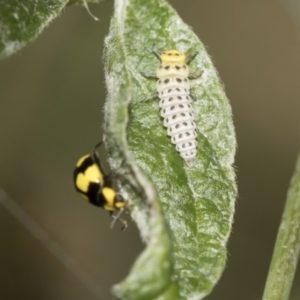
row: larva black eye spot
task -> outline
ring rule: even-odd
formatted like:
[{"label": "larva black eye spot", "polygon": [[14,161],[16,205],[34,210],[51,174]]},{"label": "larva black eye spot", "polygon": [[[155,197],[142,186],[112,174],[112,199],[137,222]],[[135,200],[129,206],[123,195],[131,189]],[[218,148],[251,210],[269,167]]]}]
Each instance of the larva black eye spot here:
[{"label": "larva black eye spot", "polygon": [[170,66],[165,66],[165,70],[169,70],[170,68]]},{"label": "larva black eye spot", "polygon": [[186,65],[183,65],[182,68],[185,69],[187,68]]},{"label": "larva black eye spot", "polygon": [[159,69],[162,69],[164,67],[161,65],[160,64]]},{"label": "larva black eye spot", "polygon": [[170,102],[172,102],[173,98],[174,97],[171,97],[167,100]]},{"label": "larva black eye spot", "polygon": [[166,120],[167,124],[169,121],[169,119],[167,117]]},{"label": "larva black eye spot", "polygon": [[189,113],[190,116],[193,116],[191,115],[193,114]]},{"label": "larva black eye spot", "polygon": [[181,116],[185,117],[185,113],[181,113]]},{"label": "larva black eye spot", "polygon": [[190,146],[192,146],[192,143],[190,142],[187,144]]},{"label": "larva black eye spot", "polygon": [[189,100],[189,98],[190,97],[186,96],[186,100]]},{"label": "larva black eye spot", "polygon": [[175,69],[178,70],[182,69],[181,68],[180,66],[176,65],[175,64]]},{"label": "larva black eye spot", "polygon": [[178,101],[179,100],[182,100],[182,97],[181,96],[177,96]]},{"label": "larva black eye spot", "polygon": [[188,132],[184,133],[187,135],[185,136],[190,136],[190,133]]},{"label": "larva black eye spot", "polygon": [[178,129],[180,126],[180,124],[176,124],[175,128]]},{"label": "larva black eye spot", "polygon": [[183,125],[186,126],[189,124],[187,122],[183,122]]},{"label": "larva black eye spot", "polygon": [[166,111],[164,108],[163,110],[164,114]]},{"label": "larva black eye spot", "polygon": [[168,93],[172,92],[172,89],[168,89]]},{"label": "larva black eye spot", "polygon": [[189,81],[185,78],[184,81],[185,82]]},{"label": "larva black eye spot", "polygon": [[179,54],[177,53],[174,54],[177,56],[179,56]]},{"label": "larva black eye spot", "polygon": [[160,80],[159,79],[158,84],[161,84],[163,82]]},{"label": "larva black eye spot", "polygon": [[165,84],[169,83],[170,79],[165,79],[164,82]]},{"label": "larva black eye spot", "polygon": [[172,56],[172,54],[170,53],[168,53],[168,56]]},{"label": "larva black eye spot", "polygon": [[180,103],[179,107],[182,108],[185,106],[181,104]]},{"label": "larva black eye spot", "polygon": [[176,113],[175,115],[172,116],[172,119],[176,119],[177,117]]},{"label": "larva black eye spot", "polygon": [[162,100],[162,103],[166,102],[164,101],[166,100]]},{"label": "larva black eye spot", "polygon": [[180,88],[176,88],[176,91],[180,92]]},{"label": "larva black eye spot", "polygon": [[176,78],[176,81],[179,83],[183,82],[182,81],[182,79],[178,78]]},{"label": "larva black eye spot", "polygon": [[184,144],[183,143],[182,148],[185,148],[186,146],[186,144]]},{"label": "larva black eye spot", "polygon": [[175,106],[171,106],[170,110],[174,110],[175,108]]},{"label": "larva black eye spot", "polygon": [[182,138],[182,134],[179,134],[179,138]]},{"label": "larva black eye spot", "polygon": [[[189,107],[187,108],[191,108],[190,104],[186,105]],[[187,99],[188,99],[188,98],[187,97]]]},{"label": "larva black eye spot", "polygon": [[190,122],[192,123],[190,124],[194,126],[194,122]]}]

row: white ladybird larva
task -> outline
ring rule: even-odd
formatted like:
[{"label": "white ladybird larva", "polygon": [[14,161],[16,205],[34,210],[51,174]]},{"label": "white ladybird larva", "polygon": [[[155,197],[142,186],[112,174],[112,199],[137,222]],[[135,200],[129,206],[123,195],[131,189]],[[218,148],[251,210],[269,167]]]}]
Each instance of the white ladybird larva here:
[{"label": "white ladybird larva", "polygon": [[155,74],[148,74],[142,73],[144,76],[158,78],[157,85],[157,94],[146,99],[146,101],[155,97],[160,97],[159,106],[161,109],[160,114],[164,119],[163,123],[166,128],[167,126],[167,133],[171,138],[172,143],[176,145],[176,149],[189,167],[194,165],[197,149],[196,150],[197,143],[196,139],[197,135],[195,128],[193,109],[191,104],[192,100],[190,94],[190,83],[188,77],[195,77],[200,76],[202,72],[198,72],[190,73],[187,64],[196,56],[198,52],[193,52],[188,56],[177,50],[170,50],[166,51],[161,54],[154,48],[153,52],[161,61],[161,63],[157,69]]}]

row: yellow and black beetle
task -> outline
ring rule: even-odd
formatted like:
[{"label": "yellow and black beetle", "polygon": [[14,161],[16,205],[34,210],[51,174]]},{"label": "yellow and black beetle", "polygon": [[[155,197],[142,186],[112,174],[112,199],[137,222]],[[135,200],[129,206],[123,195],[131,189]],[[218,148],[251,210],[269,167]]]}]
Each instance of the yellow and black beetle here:
[{"label": "yellow and black beetle", "polygon": [[[122,224],[122,230],[127,229],[127,222],[119,217],[127,203],[123,196],[115,191],[112,186],[112,181],[114,174],[113,172],[106,174],[102,166],[101,162],[97,153],[97,149],[102,145],[103,141],[101,141],[93,149],[92,153],[84,155],[77,161],[75,170],[74,171],[74,181],[75,187],[81,197],[87,201],[108,211],[113,220],[110,227],[112,227],[116,221],[120,221]],[[112,213],[119,208],[119,212],[115,215]]]}]

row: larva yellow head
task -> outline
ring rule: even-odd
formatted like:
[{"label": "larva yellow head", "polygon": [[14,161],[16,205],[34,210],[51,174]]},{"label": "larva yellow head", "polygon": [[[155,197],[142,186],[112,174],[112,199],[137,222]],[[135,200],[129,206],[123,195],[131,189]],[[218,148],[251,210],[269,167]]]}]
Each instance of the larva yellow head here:
[{"label": "larva yellow head", "polygon": [[181,52],[177,50],[169,50],[162,53],[160,58],[162,63],[181,63],[185,64],[186,59],[186,55]]}]

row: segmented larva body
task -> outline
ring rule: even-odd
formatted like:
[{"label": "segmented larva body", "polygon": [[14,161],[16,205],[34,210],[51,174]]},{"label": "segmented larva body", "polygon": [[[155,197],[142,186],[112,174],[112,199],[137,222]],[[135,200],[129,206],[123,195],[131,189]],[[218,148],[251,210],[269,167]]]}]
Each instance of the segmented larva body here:
[{"label": "segmented larva body", "polygon": [[158,97],[160,98],[159,105],[161,109],[160,114],[164,119],[163,123],[166,128],[167,126],[167,133],[171,138],[172,143],[176,145],[176,149],[180,154],[180,156],[184,159],[188,166],[193,166],[197,151],[196,147],[197,145],[196,139],[197,135],[195,130],[196,126],[194,122],[194,118],[193,109],[191,104],[192,100],[190,96],[190,83],[188,78],[189,74],[189,69],[186,63],[186,56],[178,50],[170,50],[160,54],[161,63],[156,72],[156,76],[158,77],[157,86]]}]

